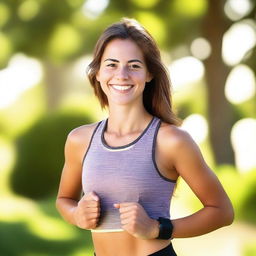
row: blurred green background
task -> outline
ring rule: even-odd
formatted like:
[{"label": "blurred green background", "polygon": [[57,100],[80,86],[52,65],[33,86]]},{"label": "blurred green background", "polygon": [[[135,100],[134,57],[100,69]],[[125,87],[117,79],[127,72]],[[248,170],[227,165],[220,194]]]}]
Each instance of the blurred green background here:
[{"label": "blurred green background", "polygon": [[[161,49],[163,60],[170,72],[173,88],[173,98],[176,111],[180,118],[184,120],[182,127],[188,131],[199,145],[207,162],[219,177],[233,203],[236,215],[234,224],[201,237],[186,239],[177,239],[172,242],[179,256],[197,255],[218,256],[256,256],[256,92],[255,77],[256,67],[256,0],[118,0],[1,0],[0,5],[0,238],[0,256],[92,255],[93,250],[90,233],[72,226],[64,222],[55,209],[55,200],[63,162],[63,149],[67,134],[75,127],[88,123],[94,122],[106,117],[107,112],[101,110],[86,77],[85,70],[92,57],[92,51],[98,37],[105,27],[125,16],[135,18],[143,24],[155,38]],[[172,218],[186,216],[202,206],[184,182],[180,179],[172,204]]]}]

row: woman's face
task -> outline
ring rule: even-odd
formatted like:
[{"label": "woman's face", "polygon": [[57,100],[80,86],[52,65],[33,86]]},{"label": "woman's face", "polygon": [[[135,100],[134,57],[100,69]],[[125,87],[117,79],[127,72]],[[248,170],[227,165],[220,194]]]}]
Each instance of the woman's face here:
[{"label": "woman's face", "polygon": [[97,80],[100,84],[102,89],[107,96],[109,105],[114,104],[124,105],[125,104],[132,104],[136,102],[142,103],[143,91],[145,87],[145,83],[150,81],[152,78],[147,69],[143,54],[140,49],[134,41],[127,39],[114,39],[108,43],[105,49],[101,59],[100,68],[96,76]]}]

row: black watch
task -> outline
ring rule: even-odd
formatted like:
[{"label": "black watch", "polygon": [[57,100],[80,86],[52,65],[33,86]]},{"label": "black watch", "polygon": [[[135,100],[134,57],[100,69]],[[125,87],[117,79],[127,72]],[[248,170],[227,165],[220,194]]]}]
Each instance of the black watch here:
[{"label": "black watch", "polygon": [[160,217],[157,219],[159,223],[159,234],[157,238],[155,239],[159,239],[168,240],[172,238],[173,228],[173,226],[171,220],[166,218]]}]

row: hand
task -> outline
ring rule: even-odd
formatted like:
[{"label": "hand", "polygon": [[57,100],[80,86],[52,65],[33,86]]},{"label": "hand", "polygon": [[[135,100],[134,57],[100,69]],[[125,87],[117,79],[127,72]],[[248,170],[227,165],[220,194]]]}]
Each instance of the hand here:
[{"label": "hand", "polygon": [[82,197],[74,211],[74,216],[75,222],[77,226],[83,229],[92,229],[96,227],[98,223],[100,215],[100,199],[96,193],[94,192],[90,192]]},{"label": "hand", "polygon": [[142,206],[138,203],[130,202],[126,202],[128,203],[113,204],[115,208],[119,209],[122,228],[128,232],[130,234],[137,238],[146,239],[153,239],[157,237],[159,232],[159,225],[158,221],[150,218],[147,214]]}]

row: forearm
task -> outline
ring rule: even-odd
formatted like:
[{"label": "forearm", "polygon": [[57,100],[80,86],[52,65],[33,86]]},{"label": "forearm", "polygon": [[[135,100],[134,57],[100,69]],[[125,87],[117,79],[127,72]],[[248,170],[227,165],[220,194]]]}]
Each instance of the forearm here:
[{"label": "forearm", "polygon": [[74,211],[77,206],[78,202],[72,199],[64,198],[58,198],[56,201],[56,207],[61,215],[65,220],[71,224],[76,225],[74,218]]},{"label": "forearm", "polygon": [[207,206],[192,215],[186,217],[172,220],[173,226],[174,226],[172,238],[182,238],[198,236],[208,233],[217,229],[224,226],[232,224],[233,218],[233,212],[227,212],[226,210],[216,207]]}]

